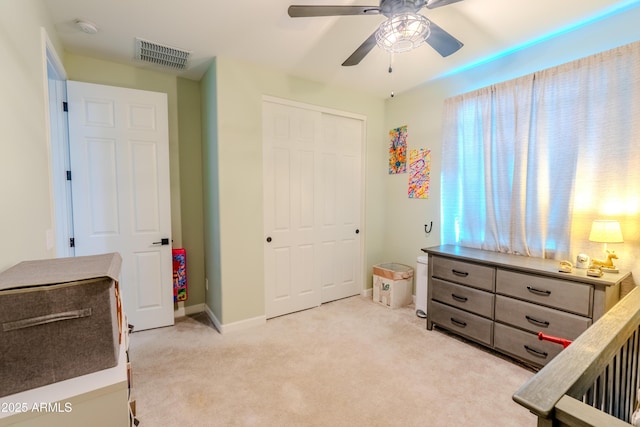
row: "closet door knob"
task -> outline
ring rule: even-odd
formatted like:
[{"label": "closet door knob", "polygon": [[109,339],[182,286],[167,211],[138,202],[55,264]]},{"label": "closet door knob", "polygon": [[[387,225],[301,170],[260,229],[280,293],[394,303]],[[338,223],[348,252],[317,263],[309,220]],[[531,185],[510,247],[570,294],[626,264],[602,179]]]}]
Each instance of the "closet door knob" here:
[{"label": "closet door knob", "polygon": [[270,236],[266,238],[266,240],[269,244],[272,240],[272,239]]},{"label": "closet door knob", "polygon": [[357,234],[359,234],[360,230],[359,232],[359,229],[356,229],[355,232]]}]

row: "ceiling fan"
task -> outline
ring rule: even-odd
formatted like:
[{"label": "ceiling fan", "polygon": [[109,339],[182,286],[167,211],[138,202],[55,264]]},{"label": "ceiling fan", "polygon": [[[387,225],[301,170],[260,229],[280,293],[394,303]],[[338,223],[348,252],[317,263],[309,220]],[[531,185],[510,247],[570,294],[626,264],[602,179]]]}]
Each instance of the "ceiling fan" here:
[{"label": "ceiling fan", "polygon": [[[362,15],[383,15],[387,17],[389,22],[395,16],[408,13],[417,15],[422,8],[433,9],[457,2],[462,0],[380,0],[379,6],[333,6],[311,5],[291,5],[288,9],[289,16],[294,18],[303,17]],[[460,49],[464,45],[454,37],[428,19],[428,24],[430,31],[424,41],[444,57],[448,56]],[[341,66],[356,66],[373,48],[377,44],[376,31],[365,40]],[[420,19],[426,19],[419,14]]]}]

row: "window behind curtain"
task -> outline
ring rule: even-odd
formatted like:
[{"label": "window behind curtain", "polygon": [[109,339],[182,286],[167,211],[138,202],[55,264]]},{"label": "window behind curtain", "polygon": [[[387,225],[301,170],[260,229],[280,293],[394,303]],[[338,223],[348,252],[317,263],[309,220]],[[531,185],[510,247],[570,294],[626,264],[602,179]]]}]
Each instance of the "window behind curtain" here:
[{"label": "window behind curtain", "polygon": [[580,249],[571,247],[573,242],[586,240],[591,220],[609,215],[636,224],[640,208],[640,43],[634,43],[610,51],[448,99],[445,103],[443,132],[442,201],[442,242],[503,252],[558,259],[569,258]]}]

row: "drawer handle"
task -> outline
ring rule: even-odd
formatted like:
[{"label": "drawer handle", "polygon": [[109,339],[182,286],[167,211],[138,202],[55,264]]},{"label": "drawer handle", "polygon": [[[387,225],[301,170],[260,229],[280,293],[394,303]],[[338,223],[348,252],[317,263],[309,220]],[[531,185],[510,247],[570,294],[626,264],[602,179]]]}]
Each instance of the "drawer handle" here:
[{"label": "drawer handle", "polygon": [[547,321],[542,321],[534,318],[527,315],[525,315],[525,317],[529,322],[534,324],[538,326],[547,327],[551,324]]},{"label": "drawer handle", "polygon": [[453,269],[451,270],[453,274],[462,277],[466,277],[470,274],[467,272],[460,271],[458,270]]},{"label": "drawer handle", "polygon": [[527,351],[536,356],[542,358],[546,358],[548,357],[548,353],[543,351],[540,351],[528,346],[529,345],[524,345],[524,347]]},{"label": "drawer handle", "polygon": [[450,319],[453,324],[457,326],[464,327],[468,326],[467,325],[467,323],[462,321],[460,321],[452,317]]},{"label": "drawer handle", "polygon": [[551,291],[547,290],[540,290],[530,286],[527,286],[527,289],[532,293],[539,295],[545,296],[549,296],[551,293]]},{"label": "drawer handle", "polygon": [[459,302],[463,302],[463,303],[468,301],[468,298],[466,297],[460,296],[453,293],[451,295],[453,299]]}]

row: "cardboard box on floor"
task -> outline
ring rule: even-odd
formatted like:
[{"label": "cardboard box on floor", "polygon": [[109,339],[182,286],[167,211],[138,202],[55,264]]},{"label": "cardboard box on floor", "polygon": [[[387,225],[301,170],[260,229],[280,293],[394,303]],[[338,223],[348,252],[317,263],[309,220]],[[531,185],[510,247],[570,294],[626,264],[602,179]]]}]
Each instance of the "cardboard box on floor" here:
[{"label": "cardboard box on floor", "polygon": [[385,306],[392,308],[399,308],[411,304],[412,300],[413,269],[407,265],[396,263],[388,263],[373,266],[373,300]]}]

